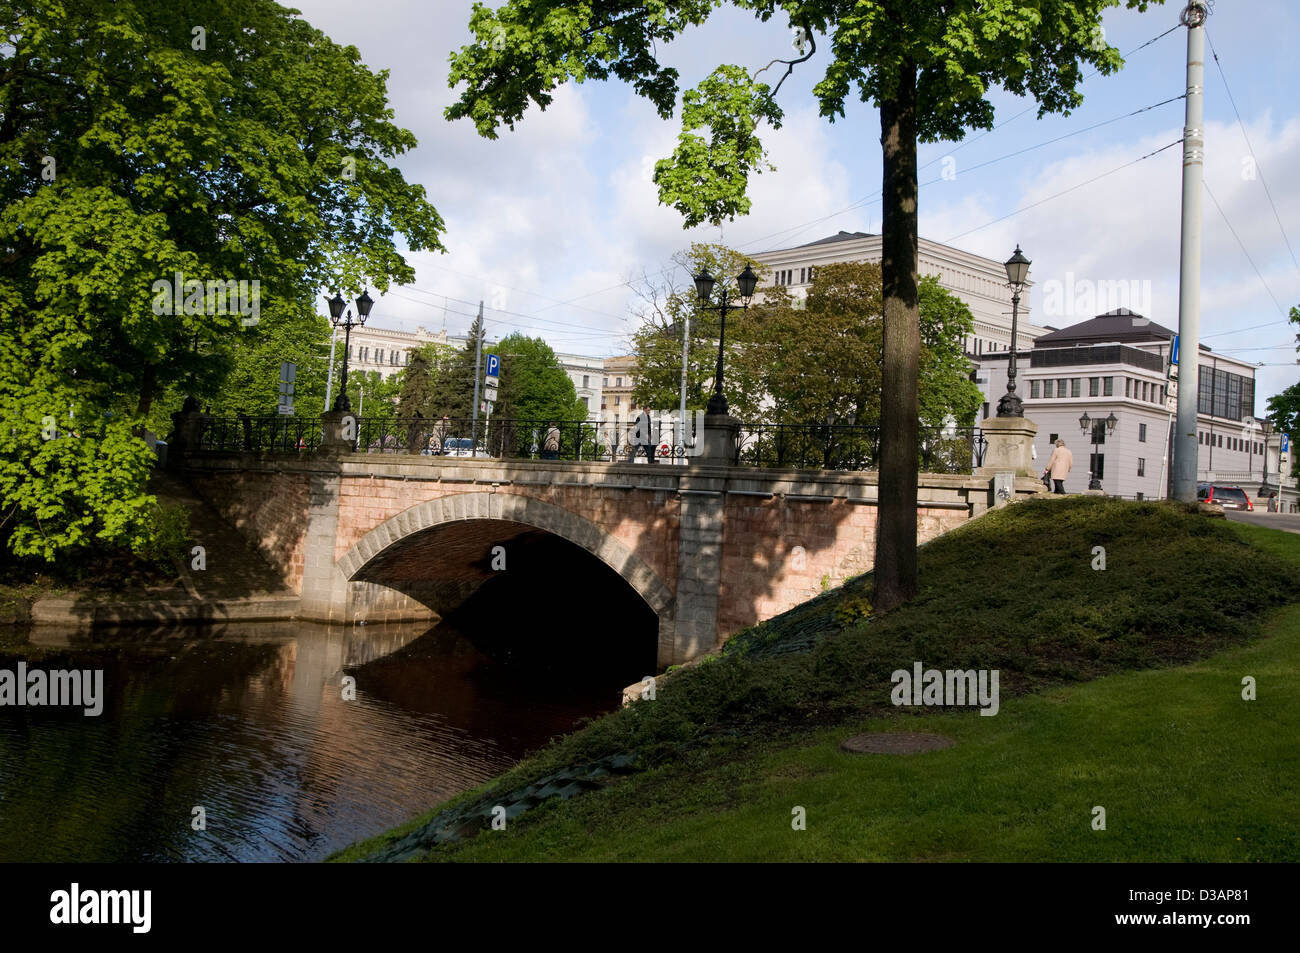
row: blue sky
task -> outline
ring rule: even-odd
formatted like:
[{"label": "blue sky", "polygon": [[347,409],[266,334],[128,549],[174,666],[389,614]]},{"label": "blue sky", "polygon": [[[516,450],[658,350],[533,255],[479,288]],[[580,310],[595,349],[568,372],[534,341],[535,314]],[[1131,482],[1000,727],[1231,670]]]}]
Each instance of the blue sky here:
[{"label": "blue sky", "polygon": [[[447,222],[447,254],[413,254],[418,280],[383,296],[371,319],[384,326],[465,332],[478,300],[485,299],[490,336],[520,330],[545,337],[555,349],[608,357],[626,351],[636,300],[626,283],[666,268],[670,254],[695,240],[721,240],[751,253],[808,242],[842,230],[880,231],[880,126],[875,108],[857,102],[833,125],[818,117],[811,89],[826,68],[825,45],[786,82],[780,93],[786,123],[763,136],[776,170],[751,180],[752,213],[725,226],[682,230],[679,214],[658,204],[649,169],[672,150],[678,129],[621,83],[565,86],[545,113],[534,109],[495,142],[479,138],[468,121],[446,122],[441,112],[458,94],[447,87],[448,55],[468,40],[469,2],[303,0],[302,16],[339,42],[357,46],[370,69],[387,69],[396,122],[415,133],[421,145],[397,161],[408,180],[421,183]],[[1044,289],[1052,282],[1150,282],[1149,318],[1176,328],[1181,151],[1177,146],[1123,169],[1128,162],[1182,138],[1182,100],[1124,118],[1125,114],[1183,94],[1187,31],[1180,28],[1131,55],[1121,72],[1084,81],[1085,104],[1068,117],[1020,114],[1030,103],[997,91],[997,130],[970,133],[964,142],[922,145],[921,193],[921,235],[1003,261],[1018,242],[1033,261],[1030,320],[1061,327],[1091,315],[1045,309]],[[1300,303],[1300,128],[1296,95],[1295,0],[1218,0],[1207,27],[1246,130],[1240,127],[1212,57],[1206,68],[1207,185],[1237,237],[1205,194],[1201,321],[1203,344],[1260,364],[1256,412],[1264,413],[1266,398],[1300,379],[1287,308]],[[724,61],[755,68],[791,51],[790,29],[728,8],[661,51],[689,89]],[[1126,54],[1174,26],[1183,3],[1172,0],[1141,13],[1113,8],[1104,18],[1107,40]]]}]

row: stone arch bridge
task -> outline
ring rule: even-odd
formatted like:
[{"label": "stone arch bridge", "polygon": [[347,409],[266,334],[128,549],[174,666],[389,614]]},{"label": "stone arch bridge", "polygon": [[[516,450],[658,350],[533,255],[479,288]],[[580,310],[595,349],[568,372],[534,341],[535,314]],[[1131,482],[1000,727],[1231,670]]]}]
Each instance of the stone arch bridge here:
[{"label": "stone arch bridge", "polygon": [[[560,538],[616,574],[629,597],[644,602],[658,619],[657,662],[660,668],[693,659],[744,627],[771,617],[873,566],[877,479],[876,473],[608,463],[425,457],[402,454],[346,453],[337,455],[225,453],[188,456],[183,469],[191,485],[252,542],[301,597],[300,618],[325,622],[417,620],[443,614],[470,597],[493,573],[494,546],[509,551],[539,537]],[[924,542],[978,515],[996,503],[990,476],[921,474],[917,517],[919,538]],[[1031,493],[1038,485],[1022,478],[1015,481],[1017,493]]]}]

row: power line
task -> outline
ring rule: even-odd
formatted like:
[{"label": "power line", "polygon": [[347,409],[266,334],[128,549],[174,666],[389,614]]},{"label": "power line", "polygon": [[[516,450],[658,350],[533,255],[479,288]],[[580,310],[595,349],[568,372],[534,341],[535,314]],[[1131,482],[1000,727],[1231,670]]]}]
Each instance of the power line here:
[{"label": "power line", "polygon": [[1207,182],[1203,182],[1204,187],[1237,243],[1280,313],[1285,314],[1286,312],[1266,282],[1262,273],[1247,250],[1239,235],[1228,219],[1209,186]]},{"label": "power line", "polygon": [[1075,185],[1038,201],[1017,209],[1007,214],[991,220],[981,225],[945,239],[944,244],[981,230],[1006,219],[1055,199],[1093,183],[1160,153],[1181,144],[1183,140],[1180,138],[1169,144]]},{"label": "power line", "polygon": [[1262,167],[1253,150],[1243,121],[1232,94],[1217,52],[1207,30],[1206,35],[1216,64],[1235,115],[1254,164],[1254,169],[1269,201],[1277,224],[1297,271],[1300,272],[1300,264],[1281,220],[1278,210],[1265,180]]}]

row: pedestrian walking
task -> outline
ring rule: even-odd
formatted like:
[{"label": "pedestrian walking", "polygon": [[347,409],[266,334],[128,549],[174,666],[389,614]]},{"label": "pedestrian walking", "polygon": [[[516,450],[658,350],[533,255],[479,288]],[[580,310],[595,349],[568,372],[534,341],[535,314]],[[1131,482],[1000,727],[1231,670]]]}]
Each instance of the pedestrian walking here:
[{"label": "pedestrian walking", "polygon": [[557,459],[560,446],[561,435],[559,429],[554,421],[550,421],[544,439],[541,455],[542,459],[553,460]]},{"label": "pedestrian walking", "polygon": [[1064,481],[1071,469],[1073,460],[1071,451],[1067,448],[1064,439],[1058,439],[1049,459],[1045,475],[1050,476],[1054,484],[1054,494],[1065,494]]}]

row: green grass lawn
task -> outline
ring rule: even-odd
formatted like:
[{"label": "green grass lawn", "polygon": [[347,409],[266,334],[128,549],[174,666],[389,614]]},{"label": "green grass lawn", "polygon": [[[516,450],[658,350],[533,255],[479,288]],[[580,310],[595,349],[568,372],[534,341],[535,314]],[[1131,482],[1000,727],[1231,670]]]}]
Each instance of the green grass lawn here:
[{"label": "green grass lawn", "polygon": [[[667,679],[655,701],[638,702],[522,762],[499,783],[502,791],[561,765],[617,750],[637,752],[645,770],[568,801],[553,799],[495,831],[429,852],[429,860],[1300,861],[1300,604],[1300,536],[1192,515],[1175,506],[1082,499],[1012,506],[940,539],[922,551],[922,596],[883,618],[857,618],[867,580],[858,580],[736,638],[722,657]],[[897,709],[888,703],[888,672],[916,660],[936,668],[1000,667],[1002,704],[996,717],[980,717],[974,709]],[[853,755],[838,750],[845,736],[876,730],[938,731],[958,741],[953,749],[910,755]],[[352,860],[428,818],[342,854]],[[1107,547],[1107,569],[1092,570],[1092,545]],[[1242,700],[1242,677],[1257,679],[1257,701]],[[1106,830],[1092,829],[1095,806],[1106,809]],[[806,830],[791,829],[796,806],[806,811]]]}]

